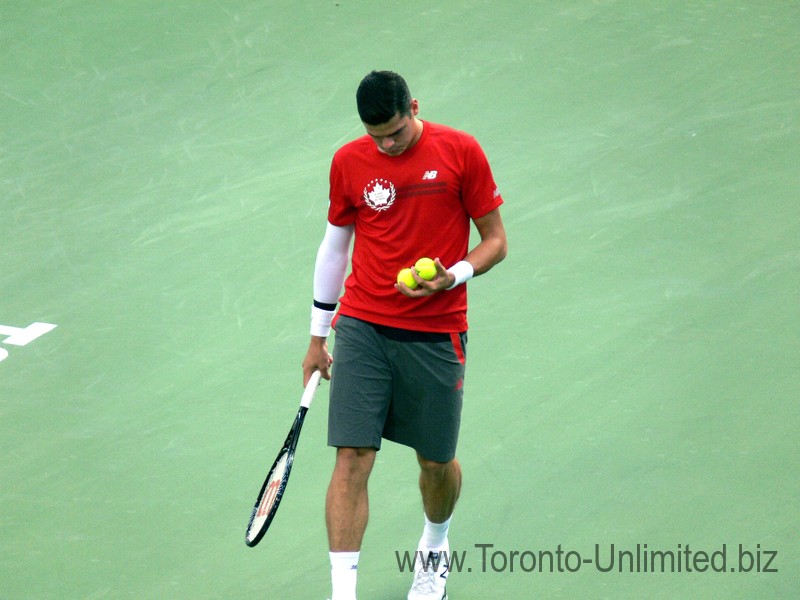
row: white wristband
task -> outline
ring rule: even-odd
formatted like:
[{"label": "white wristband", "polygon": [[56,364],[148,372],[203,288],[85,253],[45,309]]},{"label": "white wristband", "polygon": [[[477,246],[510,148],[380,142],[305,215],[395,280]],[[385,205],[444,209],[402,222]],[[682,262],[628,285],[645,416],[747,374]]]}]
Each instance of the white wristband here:
[{"label": "white wristband", "polygon": [[455,276],[455,281],[451,286],[445,289],[450,290],[472,278],[474,274],[474,267],[467,261],[463,260],[458,262],[447,270]]},{"label": "white wristband", "polygon": [[311,313],[311,320],[310,335],[318,337],[328,337],[330,333],[332,321],[335,315],[335,311],[330,311],[319,308],[315,306],[312,306]]}]

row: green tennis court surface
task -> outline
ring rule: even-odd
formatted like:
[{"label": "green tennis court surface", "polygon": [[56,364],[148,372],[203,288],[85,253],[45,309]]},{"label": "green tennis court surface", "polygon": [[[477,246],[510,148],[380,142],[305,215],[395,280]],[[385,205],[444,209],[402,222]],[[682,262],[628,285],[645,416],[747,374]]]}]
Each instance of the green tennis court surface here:
[{"label": "green tennis court surface", "polygon": [[[307,335],[314,256],[325,226],[328,163],[334,148],[362,132],[353,101],[356,84],[372,67],[397,70],[407,78],[424,118],[466,129],[482,141],[505,198],[510,257],[492,273],[471,283],[469,368],[460,452],[466,482],[449,541],[461,565],[448,584],[452,599],[795,598],[800,587],[798,406],[800,351],[800,144],[800,11],[794,2],[375,2],[344,0],[337,2],[5,2],[0,8],[0,461],[0,598],[214,598],[326,599],[330,589],[322,504],[334,454],[325,446],[326,390],[322,389],[308,417],[284,503],[268,535],[255,550],[245,547],[244,530],[255,495],[296,411]],[[422,526],[413,455],[405,448],[386,446],[371,481],[371,519],[360,562],[359,599],[404,599],[410,580],[397,561],[414,548]]]}]

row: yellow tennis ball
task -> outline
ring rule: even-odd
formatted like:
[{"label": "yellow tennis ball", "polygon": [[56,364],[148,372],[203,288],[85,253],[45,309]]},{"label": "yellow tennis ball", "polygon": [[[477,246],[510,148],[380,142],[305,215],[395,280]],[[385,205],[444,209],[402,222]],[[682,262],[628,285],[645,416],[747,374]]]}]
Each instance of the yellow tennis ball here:
[{"label": "yellow tennis ball", "polygon": [[433,280],[436,276],[437,273],[435,263],[431,258],[420,258],[414,265],[416,271],[420,276],[422,278],[428,281]]},{"label": "yellow tennis ball", "polygon": [[417,282],[414,278],[410,268],[404,268],[398,273],[397,278],[398,283],[402,282],[406,284],[412,290],[417,288],[419,284]]}]

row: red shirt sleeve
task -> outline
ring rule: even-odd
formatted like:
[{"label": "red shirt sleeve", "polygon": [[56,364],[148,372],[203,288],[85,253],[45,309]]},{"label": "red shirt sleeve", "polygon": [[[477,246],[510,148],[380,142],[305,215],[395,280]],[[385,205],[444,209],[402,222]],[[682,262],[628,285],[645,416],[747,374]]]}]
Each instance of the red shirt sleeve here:
[{"label": "red shirt sleeve", "polygon": [[345,174],[339,163],[339,153],[335,153],[332,161],[329,178],[329,198],[330,202],[328,212],[328,221],[332,224],[338,226],[346,226],[354,223],[356,216],[355,199],[351,198],[348,192]]},{"label": "red shirt sleeve", "polygon": [[469,141],[464,149],[465,155],[462,197],[465,209],[471,219],[476,219],[484,216],[501,205],[503,201],[493,177],[487,157],[475,138],[469,137]]}]

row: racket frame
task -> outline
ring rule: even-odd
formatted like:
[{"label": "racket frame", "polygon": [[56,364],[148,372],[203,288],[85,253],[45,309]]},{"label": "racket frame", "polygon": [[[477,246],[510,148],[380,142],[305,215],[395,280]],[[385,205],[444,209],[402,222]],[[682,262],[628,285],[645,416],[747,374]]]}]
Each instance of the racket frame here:
[{"label": "racket frame", "polygon": [[[293,464],[296,450],[305,417],[319,384],[321,375],[320,371],[314,371],[303,393],[297,414],[281,449],[275,459],[260,490],[250,516],[245,535],[245,543],[250,547],[256,546],[261,540],[271,524],[277,511],[286,488]],[[262,507],[262,502],[269,491],[275,487],[273,476],[285,456],[285,466],[276,488],[270,505]],[[264,517],[259,526],[256,520]],[[260,514],[266,509],[266,514]],[[253,531],[254,525],[258,529]]]}]

